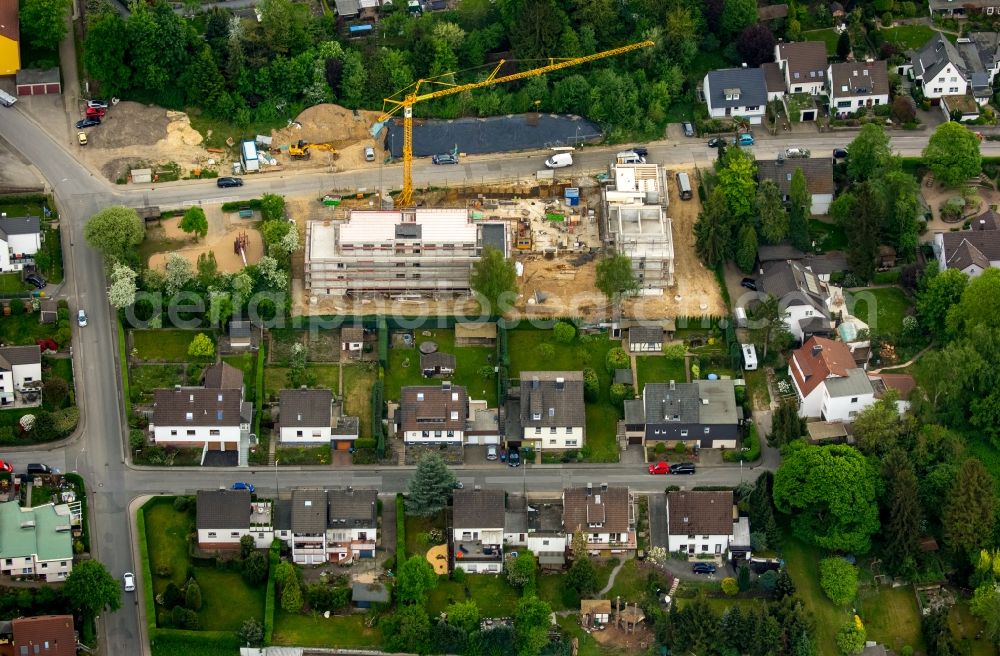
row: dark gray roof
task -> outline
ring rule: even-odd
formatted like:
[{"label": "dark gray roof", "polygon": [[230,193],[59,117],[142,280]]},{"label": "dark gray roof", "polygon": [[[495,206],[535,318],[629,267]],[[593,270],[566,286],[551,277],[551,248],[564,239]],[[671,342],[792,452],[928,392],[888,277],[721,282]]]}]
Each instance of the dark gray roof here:
[{"label": "dark gray roof", "polygon": [[636,399],[629,399],[624,401],[624,407],[625,423],[628,425],[638,425],[645,424],[645,411],[643,399],[640,398]]},{"label": "dark gray roof", "polygon": [[454,491],[453,504],[453,525],[455,529],[468,529],[472,528],[489,529],[502,529],[505,524],[505,492],[500,489],[462,489]]},{"label": "dark gray roof", "polygon": [[631,369],[623,368],[625,369],[615,369],[613,381],[615,383],[625,384],[630,385],[634,383]]},{"label": "dark gray roof", "polygon": [[224,362],[219,362],[207,367],[203,375],[203,384],[205,388],[227,390],[241,390],[243,386],[243,371]]},{"label": "dark gray roof", "polygon": [[281,425],[287,427],[306,427],[311,428],[331,426],[331,416],[332,392],[327,389],[292,389],[294,390],[280,390],[280,417]]},{"label": "dark gray roof", "polygon": [[240,390],[224,389],[181,388],[183,389],[154,389],[154,407],[152,423],[159,426],[239,426],[241,414]]},{"label": "dark gray roof", "polygon": [[420,359],[420,363],[421,369],[432,369],[436,367],[447,369],[454,370],[456,366],[456,356],[454,355],[438,351],[430,354],[421,354]]},{"label": "dark gray roof", "polygon": [[[706,75],[710,103],[713,108],[761,106],[767,105],[767,89],[764,72],[758,68],[732,68],[711,71]],[[739,98],[727,100],[726,90],[739,89]]]},{"label": "dark gray roof", "polygon": [[947,267],[962,270],[974,263],[984,269],[990,266],[989,262],[1000,260],[1000,231],[963,231],[942,233],[945,263]]},{"label": "dark gray roof", "polygon": [[352,601],[356,603],[358,602],[377,603],[387,603],[389,600],[389,591],[382,583],[368,583],[356,582],[352,584]]},{"label": "dark gray roof", "polygon": [[0,368],[9,371],[13,366],[20,365],[39,364],[41,361],[41,351],[39,345],[31,345],[29,346],[18,346],[0,347]]},{"label": "dark gray roof", "polygon": [[40,221],[39,217],[31,216],[26,217],[6,217],[0,218],[0,238],[5,239],[11,235],[32,234],[36,234],[40,232]]},{"label": "dark gray roof", "polygon": [[359,11],[359,0],[335,0],[337,15],[343,17],[352,17],[358,15]]},{"label": "dark gray roof", "polygon": [[245,529],[249,527],[251,512],[251,493],[247,490],[219,489],[221,490],[198,490],[196,501],[196,521],[198,529]]},{"label": "dark gray roof", "polygon": [[328,516],[330,527],[343,526],[349,528],[375,528],[377,523],[377,490],[371,489],[350,489],[346,490],[330,490],[327,494],[329,506]]},{"label": "dark gray roof", "polygon": [[984,212],[973,219],[970,226],[972,230],[985,231],[1000,230],[1000,215],[990,207]]},{"label": "dark gray roof", "polygon": [[319,489],[295,489],[292,493],[291,528],[293,535],[317,535],[325,532],[327,525],[327,496],[326,491]]},{"label": "dark gray roof", "polygon": [[46,69],[23,69],[16,72],[16,84],[44,84],[42,83],[53,84],[60,83],[61,79],[60,70],[57,66]]},{"label": "dark gray roof", "polygon": [[521,423],[523,427],[573,427],[585,425],[585,413],[582,372],[521,371]]},{"label": "dark gray roof", "polygon": [[758,179],[762,181],[768,179],[774,182],[783,196],[790,195],[791,179],[796,170],[802,170],[810,194],[834,194],[834,186],[832,159],[828,157],[822,158],[804,158],[773,160],[757,160]]},{"label": "dark gray roof", "polygon": [[639,344],[663,344],[663,328],[658,325],[638,325],[629,328],[629,332],[628,337],[630,345]]},{"label": "dark gray roof", "polygon": [[422,227],[420,224],[412,223],[404,223],[395,225],[395,239],[420,239],[422,232]]},{"label": "dark gray roof", "polygon": [[781,243],[773,245],[761,245],[758,250],[758,258],[761,263],[772,261],[799,260],[805,258],[805,253],[788,243]]},{"label": "dark gray roof", "polygon": [[647,383],[644,387],[643,394],[646,423],[657,423],[668,421],[693,424],[699,422],[699,392],[696,383]]},{"label": "dark gray roof", "polygon": [[246,338],[250,337],[251,331],[251,323],[248,321],[234,321],[236,320],[230,322],[229,333],[230,338]]},{"label": "dark gray roof", "polygon": [[288,500],[281,500],[275,499],[274,520],[274,528],[277,530],[291,530],[292,501]]},{"label": "dark gray roof", "polygon": [[842,271],[847,271],[849,267],[846,255],[841,252],[829,252],[824,254],[807,257],[803,262],[812,272],[818,275],[828,275],[835,272]]},{"label": "dark gray roof", "polygon": [[914,75],[925,80],[935,77],[950,61],[964,76],[969,74],[966,62],[956,47],[944,36],[940,32],[936,32],[934,36],[916,53],[911,61],[914,71]]},{"label": "dark gray roof", "polygon": [[506,254],[506,226],[502,223],[481,223],[482,247],[492,246],[502,253]]},{"label": "dark gray roof", "polygon": [[783,262],[771,262],[763,265],[764,275],[760,282],[760,288],[762,292],[774,295],[786,306],[807,304],[811,305],[821,312],[826,312],[824,300],[828,292],[826,287],[813,272],[806,269],[801,263],[790,261]]}]

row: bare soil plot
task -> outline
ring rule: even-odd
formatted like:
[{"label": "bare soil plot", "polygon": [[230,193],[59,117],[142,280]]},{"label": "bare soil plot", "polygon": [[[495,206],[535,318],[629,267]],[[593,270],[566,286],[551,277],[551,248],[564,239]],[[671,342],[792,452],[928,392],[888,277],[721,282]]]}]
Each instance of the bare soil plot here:
[{"label": "bare soil plot", "polygon": [[244,266],[243,257],[235,250],[235,243],[238,237],[245,235],[247,239],[245,252],[247,264],[254,264],[264,255],[262,238],[256,227],[259,223],[239,219],[237,214],[224,214],[218,205],[204,206],[209,223],[209,233],[204,239],[196,241],[179,227],[180,217],[164,219],[149,227],[147,237],[173,244],[188,244],[179,248],[172,248],[165,252],[158,252],[151,255],[148,265],[154,268],[164,268],[169,255],[176,253],[196,265],[199,255],[208,252],[214,253],[220,272],[232,273],[240,271]]},{"label": "bare soil plot", "polygon": [[[380,143],[371,137],[369,130],[376,122],[380,113],[371,111],[354,111],[335,104],[320,104],[304,110],[289,127],[272,132],[273,152],[301,140],[311,143],[329,143],[336,149],[335,153],[313,151],[309,160],[292,160],[285,148],[277,157],[282,166],[292,170],[305,169],[329,168],[334,171],[376,166],[384,154]],[[372,146],[376,151],[376,162],[364,162],[364,146]]]}]

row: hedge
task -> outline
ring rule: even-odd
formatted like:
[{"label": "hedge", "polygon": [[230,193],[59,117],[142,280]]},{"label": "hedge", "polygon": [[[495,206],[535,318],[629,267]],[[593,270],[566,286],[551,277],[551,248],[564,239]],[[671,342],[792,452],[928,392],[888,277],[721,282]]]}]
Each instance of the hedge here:
[{"label": "hedge", "polygon": [[118,323],[119,353],[123,394],[126,418],[127,420],[131,418],[132,410],[126,350],[126,339],[124,327],[120,317]]},{"label": "hedge", "polygon": [[382,408],[384,392],[384,377],[383,369],[380,364],[378,378],[372,388],[370,397],[371,407],[371,416],[372,436],[375,446],[376,452],[379,458],[385,458],[385,439],[382,422]]},{"label": "hedge", "polygon": [[747,434],[743,440],[743,449],[724,450],[723,455],[723,459],[727,462],[752,462],[758,460],[761,456],[761,448],[760,441],[756,424],[750,424]]},{"label": "hedge", "polygon": [[81,541],[86,552],[90,551],[88,514],[87,509],[86,487],[83,478],[79,475],[75,473],[68,473],[64,475],[64,479],[74,485],[77,499],[81,503],[82,519],[82,524]]},{"label": "hedge", "polygon": [[249,200],[242,201],[226,202],[222,204],[222,212],[237,212],[242,209],[249,207],[250,209],[259,210],[262,202],[261,199],[247,199]]},{"label": "hedge", "polygon": [[138,509],[136,522],[141,562],[141,571],[142,589],[146,610],[147,628],[151,641],[156,631],[156,617],[155,598],[153,588],[153,581],[149,562],[147,540],[144,515],[146,506],[156,501],[155,497],[149,500]]},{"label": "hedge", "polygon": [[406,558],[405,512],[405,505],[403,495],[397,492],[396,499],[396,553],[397,571],[399,566]]},{"label": "hedge", "polygon": [[281,541],[277,538],[273,540],[269,550],[269,561],[268,578],[265,602],[264,631],[264,645],[270,645],[273,636],[276,594],[275,572],[280,560]]},{"label": "hedge", "polygon": [[378,358],[381,368],[388,369],[388,351],[389,345],[388,326],[385,317],[379,315],[377,323],[378,347]]},{"label": "hedge", "polygon": [[264,367],[266,355],[266,344],[262,342],[258,350],[256,367],[255,372],[255,385],[256,389],[255,396],[255,403],[253,423],[253,432],[259,439],[264,391]]},{"label": "hedge", "polygon": [[240,647],[239,639],[234,632],[224,631],[196,631],[172,629],[156,629],[150,633],[150,642],[153,656],[174,656],[181,654],[188,656],[230,656],[238,651]]}]

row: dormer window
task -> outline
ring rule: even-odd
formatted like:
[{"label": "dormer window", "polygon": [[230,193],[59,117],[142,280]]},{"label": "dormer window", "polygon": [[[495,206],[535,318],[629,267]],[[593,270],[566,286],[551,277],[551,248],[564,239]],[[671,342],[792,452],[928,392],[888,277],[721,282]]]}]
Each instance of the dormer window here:
[{"label": "dormer window", "polygon": [[541,419],[541,413],[539,412],[534,412],[532,415],[532,420],[536,421],[540,421]]},{"label": "dormer window", "polygon": [[727,101],[735,101],[740,99],[741,95],[741,88],[728,88],[724,90],[725,97]]},{"label": "dormer window", "polygon": [[793,76],[795,80],[800,78],[800,74],[799,72],[795,72]]}]

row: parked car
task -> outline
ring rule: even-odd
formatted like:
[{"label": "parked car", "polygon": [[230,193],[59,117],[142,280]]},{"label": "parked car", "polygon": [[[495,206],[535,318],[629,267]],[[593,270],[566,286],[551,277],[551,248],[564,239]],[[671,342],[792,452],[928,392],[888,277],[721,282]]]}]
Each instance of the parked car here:
[{"label": "parked car", "polygon": [[665,461],[660,461],[654,464],[650,464],[648,467],[648,473],[656,475],[669,473],[671,469],[669,463]]},{"label": "parked car", "polygon": [[433,164],[438,165],[458,164],[458,158],[456,155],[449,153],[445,153],[443,154],[432,155],[432,160]]},{"label": "parked car", "polygon": [[709,563],[700,562],[696,563],[692,567],[692,572],[698,574],[714,574],[717,570],[716,565]]},{"label": "parked car", "polygon": [[848,150],[845,148],[834,148],[833,151],[833,159],[846,159],[848,156]]},{"label": "parked car", "polygon": [[519,451],[513,448],[508,455],[508,465],[511,467],[516,467],[520,466],[521,462]]},{"label": "parked car", "polygon": [[87,107],[85,111],[85,117],[92,117],[103,118],[106,113],[106,109],[99,108]]},{"label": "parked car", "polygon": [[86,132],[80,131],[77,135],[79,145],[84,146],[88,144],[88,138]]},{"label": "parked car", "polygon": [[0,460],[0,472],[8,473],[12,473],[14,470],[13,465],[3,460]]},{"label": "parked car", "polygon": [[573,157],[571,152],[562,152],[561,153],[557,153],[545,160],[544,164],[546,167],[551,169],[567,167],[573,165]]},{"label": "parked car", "polygon": [[718,147],[723,145],[724,143],[723,139],[714,137],[707,142],[708,147],[714,148],[718,148]]},{"label": "parked car", "polygon": [[464,489],[464,483],[461,481],[456,479],[456,480],[452,486],[452,489]]},{"label": "parked car", "polygon": [[500,448],[499,451],[499,458],[501,462],[506,462],[508,454],[506,449]]},{"label": "parked car", "polygon": [[639,156],[643,158],[648,158],[648,150],[646,146],[636,146],[630,149],[630,150]]},{"label": "parked car", "polygon": [[790,159],[799,158],[809,158],[811,152],[807,149],[803,148],[791,147],[793,148],[785,148],[785,157]]},{"label": "parked car", "polygon": [[58,469],[49,467],[48,465],[39,463],[29,463],[26,468],[26,473],[31,476],[39,475],[56,474],[61,473]]},{"label": "parked car", "polygon": [[47,286],[47,282],[40,274],[33,272],[25,275],[25,282],[26,282],[34,286],[38,289],[42,289]]},{"label": "parked car", "polygon": [[243,186],[243,179],[236,177],[221,177],[217,179],[217,186],[220,188],[224,188],[239,187]]},{"label": "parked car", "polygon": [[365,160],[369,162],[375,161],[376,155],[374,148],[370,146],[366,146],[364,149]]},{"label": "parked car", "polygon": [[741,287],[754,291],[758,290],[756,283],[754,279],[748,277],[744,277],[741,281]]},{"label": "parked car", "polygon": [[135,592],[135,581],[134,574],[130,572],[126,572],[123,576],[124,584],[124,588],[126,592]]},{"label": "parked car", "polygon": [[683,122],[682,127],[683,127],[684,135],[687,137],[695,137],[695,131],[692,123],[688,122]]},{"label": "parked car", "polygon": [[696,470],[696,467],[694,463],[677,463],[670,466],[669,474],[694,474]]},{"label": "parked car", "polygon": [[234,490],[248,490],[252,495],[255,491],[255,486],[251,483],[240,481],[233,483],[232,488]]},{"label": "parked car", "polygon": [[486,452],[486,459],[492,461],[498,459],[498,447],[495,445],[487,445]]},{"label": "parked car", "polygon": [[81,328],[87,326],[88,322],[87,316],[85,310],[81,309],[78,312],[78,324]]},{"label": "parked car", "polygon": [[89,117],[79,121],[75,125],[76,129],[81,129],[93,127],[101,124],[101,119],[97,117]]},{"label": "parked car", "polygon": [[734,144],[741,146],[753,146],[755,143],[754,137],[750,134],[740,134],[738,139],[734,140]]},{"label": "parked car", "polygon": [[87,105],[89,108],[102,109],[108,109],[108,101],[101,99],[92,99],[87,101]]}]

